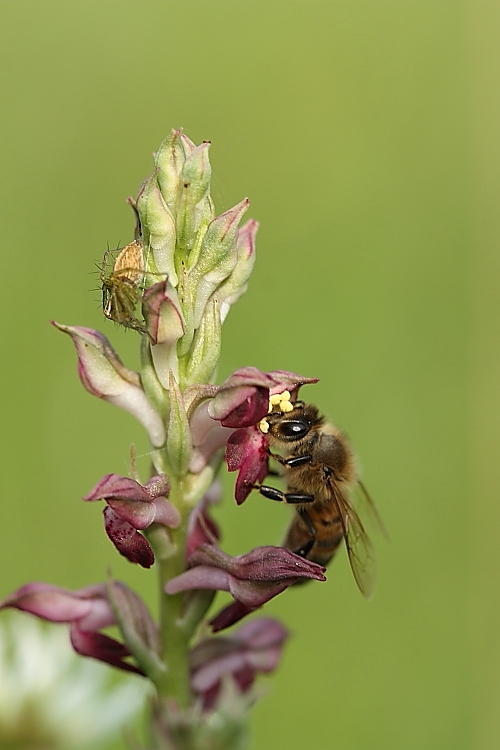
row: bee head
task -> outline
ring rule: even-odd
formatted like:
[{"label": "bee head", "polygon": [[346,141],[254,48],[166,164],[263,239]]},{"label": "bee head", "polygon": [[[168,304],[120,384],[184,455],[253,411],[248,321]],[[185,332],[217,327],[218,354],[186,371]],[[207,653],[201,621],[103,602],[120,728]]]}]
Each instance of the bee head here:
[{"label": "bee head", "polygon": [[312,428],[320,426],[324,421],[319,415],[316,407],[299,402],[295,402],[291,411],[283,413],[281,412],[273,412],[267,415],[266,420],[269,426],[267,434],[272,439],[280,444],[289,444],[298,442],[304,440],[309,434]]}]

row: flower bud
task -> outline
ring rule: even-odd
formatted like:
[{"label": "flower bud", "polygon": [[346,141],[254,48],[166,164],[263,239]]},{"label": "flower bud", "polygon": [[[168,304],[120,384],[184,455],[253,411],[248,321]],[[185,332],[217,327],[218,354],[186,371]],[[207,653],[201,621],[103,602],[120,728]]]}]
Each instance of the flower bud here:
[{"label": "flower bud", "polygon": [[157,169],[158,182],[163,198],[173,215],[175,215],[180,192],[180,175],[186,158],[191,154],[195,147],[188,137],[182,133],[182,129],[172,130],[162,143],[155,156],[155,165]]},{"label": "flower bud", "polygon": [[[136,202],[136,208],[140,218],[143,236],[143,242],[146,252],[146,270],[155,273],[168,275],[174,287],[177,283],[177,276],[174,259],[176,239],[176,228],[174,218],[163,198],[158,185],[157,172],[155,172],[143,183]],[[152,250],[154,262],[153,267],[147,254],[148,250]]]},{"label": "flower bud", "polygon": [[196,147],[184,163],[180,176],[180,196],[176,213],[177,231],[177,243],[180,248],[191,250],[203,217],[205,206],[205,200],[208,194],[210,186],[211,170],[208,154],[210,143],[206,142]]},{"label": "flower bud", "polygon": [[238,204],[212,221],[207,228],[196,263],[193,268],[188,261],[188,283],[192,290],[196,290],[193,296],[195,300],[194,315],[194,327],[198,328],[207,301],[216,288],[229,276],[235,267],[238,259],[237,252],[238,225],[242,216],[249,206],[249,199],[245,199]]},{"label": "flower bud", "polygon": [[221,313],[221,320],[224,321],[231,305],[237,301],[247,289],[247,282],[252,272],[255,261],[255,238],[259,225],[257,221],[253,220],[249,220],[239,229],[237,244],[237,262],[235,267],[228,278],[214,293],[219,302]]},{"label": "flower bud", "polygon": [[143,296],[143,312],[152,345],[161,344],[174,345],[184,332],[184,320],[176,289],[172,286],[168,280],[162,280],[146,290]]}]

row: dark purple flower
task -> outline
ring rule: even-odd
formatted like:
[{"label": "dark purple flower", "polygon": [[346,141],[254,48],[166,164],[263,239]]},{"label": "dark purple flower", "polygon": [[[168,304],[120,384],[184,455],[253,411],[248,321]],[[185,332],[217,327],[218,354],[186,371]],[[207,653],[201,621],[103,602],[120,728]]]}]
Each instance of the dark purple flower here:
[{"label": "dark purple flower", "polygon": [[235,486],[235,498],[238,504],[244,502],[256,483],[261,483],[268,474],[268,446],[265,434],[256,426],[248,428],[235,430],[226,443],[226,460],[229,472],[239,470]]},{"label": "dark purple flower", "polygon": [[250,612],[258,608],[301,578],[312,578],[322,581],[327,580],[323,574],[325,568],[282,548],[269,546],[257,548],[241,556],[231,557],[212,544],[201,544],[190,556],[188,560],[189,569],[169,581],[165,587],[165,591],[170,594],[196,589],[204,589],[229,591],[236,602],[224,610],[212,621],[213,629],[218,630],[233,624]]},{"label": "dark purple flower", "polygon": [[170,488],[168,478],[164,475],[154,476],[143,486],[134,480],[117,474],[108,474],[103,477],[83,500],[88,501],[105,500],[109,506],[104,511],[106,533],[120,553],[133,562],[148,568],[154,563],[154,555],[149,543],[138,531],[147,528],[153,523],[159,523],[174,529],[180,525],[180,513],[166,498]]},{"label": "dark purple flower", "polygon": [[278,622],[270,618],[257,618],[245,624],[229,637],[215,637],[202,640],[190,653],[191,677],[191,686],[194,692],[202,697],[204,710],[213,710],[219,696],[223,679],[230,674],[241,692],[247,692],[252,685],[258,672],[269,672],[274,670],[279,660],[284,642],[288,635],[287,630]]},{"label": "dark purple flower", "polygon": [[[0,603],[0,609],[9,607],[28,612],[47,621],[70,624],[70,638],[75,651],[84,656],[88,656],[107,663],[122,670],[144,674],[140,668],[125,660],[132,654],[124,644],[100,632],[103,628],[118,624],[109,597],[110,588],[105,584],[97,584],[75,591],[39,582],[34,582],[23,586]],[[134,602],[135,610],[140,611],[143,621],[146,608],[140,599],[122,584],[115,583],[114,586],[127,591],[127,599]]]},{"label": "dark purple flower", "polygon": [[[240,470],[238,481],[238,502],[242,502],[250,492],[252,484],[267,474],[267,457],[264,453],[267,443],[263,434],[255,425],[269,412],[269,395],[289,390],[296,394],[301,384],[317,382],[317,379],[307,378],[285,371],[274,371],[270,373],[264,373],[254,367],[239,368],[208,395],[201,391],[198,402],[193,393],[192,398],[193,405],[190,426],[194,450],[191,458],[190,469],[194,474],[200,472],[216,452],[230,441],[232,446],[231,470]],[[232,437],[236,431],[240,432],[239,436]]]},{"label": "dark purple flower", "polygon": [[229,472],[238,470],[238,475],[235,487],[235,498],[238,504],[243,503],[256,483],[261,483],[268,473],[268,445],[266,437],[257,424],[269,411],[269,396],[289,391],[292,395],[292,400],[296,399],[300,385],[317,382],[315,378],[306,378],[296,374],[284,371],[273,371],[266,375],[273,380],[273,384],[269,391],[266,412],[257,420],[250,425],[240,424],[228,439],[226,445],[226,460]]}]

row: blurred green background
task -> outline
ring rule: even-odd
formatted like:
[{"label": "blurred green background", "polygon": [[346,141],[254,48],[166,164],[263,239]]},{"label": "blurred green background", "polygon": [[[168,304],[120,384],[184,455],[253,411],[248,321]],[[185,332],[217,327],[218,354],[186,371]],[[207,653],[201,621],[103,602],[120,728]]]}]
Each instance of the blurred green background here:
[{"label": "blurred green background", "polygon": [[[262,683],[267,693],[252,711],[253,749],[379,750],[463,749],[488,750],[499,747],[500,707],[498,440],[498,255],[500,150],[498,144],[499,2],[377,0],[213,2],[3,0],[0,54],[2,79],[2,230],[2,524],[0,597],[33,578],[74,588],[103,579],[108,565],[155,606],[155,576],[119,560],[102,532],[100,509],[78,501],[105,472],[127,473],[129,443],[146,453],[147,440],[131,417],[91,397],[80,387],[72,344],[48,325],[49,320],[98,328],[109,336],[129,366],[136,366],[138,337],[103,319],[95,265],[106,249],[132,240],[133,216],[125,202],[152,168],[152,154],[170,128],[182,126],[193,141],[212,140],[213,191],[219,213],[249,195],[251,216],[261,221],[256,268],[247,292],[225,323],[220,379],[241,365],[291,370],[322,379],[303,393],[349,433],[360,456],[365,480],[389,529],[391,542],[375,538],[381,567],[375,598],[367,604],[357,590],[342,551],[330,569],[328,582],[287,592],[265,607],[293,632],[278,673]],[[232,476],[219,514],[228,553],[241,553],[258,544],[278,543],[288,520],[287,510],[256,495],[238,509],[231,498]]]}]

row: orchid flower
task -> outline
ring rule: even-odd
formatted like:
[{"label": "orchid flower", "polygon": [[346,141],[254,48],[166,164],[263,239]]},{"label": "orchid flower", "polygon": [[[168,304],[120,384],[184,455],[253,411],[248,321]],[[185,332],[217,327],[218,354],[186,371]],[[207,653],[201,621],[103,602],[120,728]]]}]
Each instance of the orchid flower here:
[{"label": "orchid flower", "polygon": [[[234,624],[301,579],[325,580],[323,567],[280,547],[262,546],[232,557],[220,548],[221,532],[211,516],[211,506],[220,499],[219,474],[225,462],[229,471],[237,471],[234,497],[240,505],[267,474],[269,453],[266,435],[259,425],[269,412],[271,400],[286,392],[296,398],[300,388],[317,380],[282,370],[264,372],[253,366],[242,366],[217,385],[216,374],[220,354],[222,325],[231,307],[246,290],[255,259],[256,220],[240,224],[249,204],[247,197],[216,217],[210,191],[209,142],[197,146],[180,130],[173,130],[157,150],[153,173],[144,181],[136,198],[128,198],[135,217],[134,236],[106,269],[107,253],[101,271],[104,317],[132,330],[139,340],[140,366],[137,372],[126,367],[104,334],[90,328],[53,323],[56,328],[70,337],[76,349],[79,378],[88,393],[128,411],[144,427],[151,445],[152,475],[141,480],[132,459],[128,476],[108,472],[82,499],[89,503],[104,502],[104,531],[118,552],[131,562],[158,572],[161,593],[157,623],[139,595],[114,579],[72,592],[46,583],[29,583],[3,600],[0,607],[18,609],[54,623],[67,623],[73,648],[80,654],[150,679],[157,691],[151,714],[151,735],[157,748],[235,747],[241,739],[244,716],[253,701],[251,689],[257,674],[275,669],[288,631],[271,618],[248,619],[234,635],[209,635]],[[214,615],[207,616],[217,590],[229,592],[234,601]],[[110,625],[119,631],[119,639],[104,632]],[[203,639],[196,641],[202,622],[205,626]]]}]

